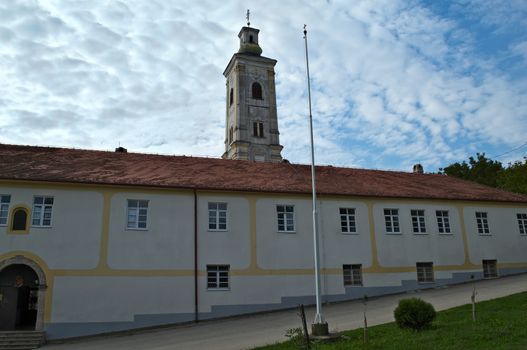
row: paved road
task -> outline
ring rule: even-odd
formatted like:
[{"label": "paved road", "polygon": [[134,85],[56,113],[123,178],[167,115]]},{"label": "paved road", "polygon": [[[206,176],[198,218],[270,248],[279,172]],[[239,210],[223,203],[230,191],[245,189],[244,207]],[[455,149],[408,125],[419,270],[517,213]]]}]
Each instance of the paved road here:
[{"label": "paved road", "polygon": [[[127,350],[169,350],[182,349],[231,350],[246,349],[285,340],[285,330],[300,326],[297,310],[283,311],[204,322],[190,325],[119,335],[94,337],[64,344],[45,345],[44,350],[92,350],[98,349]],[[393,321],[393,311],[400,299],[410,296],[418,296],[432,303],[437,311],[469,303],[473,284],[463,284],[455,286],[412,293],[386,296],[370,300],[368,304],[368,318],[369,326]],[[362,305],[360,301],[351,301],[324,306],[324,313],[331,330],[344,330],[362,327]],[[503,278],[476,282],[477,300],[488,300],[520,292],[527,291],[527,273]],[[307,308],[307,319],[312,321],[314,313],[313,308]]]}]

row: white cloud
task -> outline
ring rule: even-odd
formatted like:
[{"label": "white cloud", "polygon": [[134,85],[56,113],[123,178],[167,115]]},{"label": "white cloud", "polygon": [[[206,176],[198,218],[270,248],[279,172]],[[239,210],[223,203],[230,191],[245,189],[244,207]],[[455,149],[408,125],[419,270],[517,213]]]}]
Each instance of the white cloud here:
[{"label": "white cloud", "polygon": [[[480,58],[474,51],[476,37],[453,19],[440,17],[419,3],[402,1],[320,2],[304,3],[272,1],[253,5],[251,24],[261,29],[260,40],[264,55],[279,60],[276,68],[279,122],[284,156],[294,162],[309,162],[307,106],[302,25],[308,23],[317,155],[317,161],[327,164],[404,169],[419,161],[432,170],[473,152],[478,144],[515,145],[524,140],[527,129],[525,122],[527,90],[525,80],[512,81],[489,60]],[[175,154],[220,156],[224,149],[225,87],[222,72],[238,45],[236,34],[244,23],[245,3],[233,1],[220,6],[215,2],[174,2],[137,0],[100,2],[26,1],[4,3],[0,5],[0,97],[0,142],[111,149],[120,144],[131,150]],[[500,11],[491,16],[466,0],[452,4],[497,27],[510,12]],[[510,45],[510,54],[525,55],[522,43]],[[496,5],[485,1],[484,8]],[[517,23],[525,21],[514,14]]]}]

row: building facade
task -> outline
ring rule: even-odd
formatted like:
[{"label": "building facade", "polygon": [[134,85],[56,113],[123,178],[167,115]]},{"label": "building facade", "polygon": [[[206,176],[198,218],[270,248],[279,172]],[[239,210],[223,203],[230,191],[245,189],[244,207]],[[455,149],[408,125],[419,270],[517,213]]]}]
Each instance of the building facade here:
[{"label": "building facade", "polygon": [[[21,277],[33,296],[30,307],[35,313],[18,326],[42,328],[49,339],[86,335],[156,325],[191,321],[289,307],[314,301],[311,207],[308,166],[251,162],[1,145],[2,161],[0,235],[0,277],[2,294],[11,293]],[[527,198],[440,175],[401,173],[323,167],[316,170],[320,186],[319,215],[323,300],[329,302],[432,287],[486,277],[490,278],[527,271]],[[253,179],[245,188],[236,188],[238,179],[226,180],[238,173]],[[62,168],[52,166],[36,175],[47,164],[60,164],[65,159],[75,159]],[[2,315],[16,315],[2,297]],[[418,197],[414,194],[424,183],[430,186],[429,192]],[[204,167],[214,170],[211,177],[198,176]],[[152,170],[148,179],[142,177],[142,166]],[[395,186],[398,196],[388,192],[386,186]],[[194,177],[183,178],[189,169],[195,169]],[[366,193],[375,187],[387,194]],[[160,178],[181,183],[159,183]],[[107,177],[97,173],[104,165]],[[19,210],[28,215],[17,219]],[[360,186],[345,181],[362,182]],[[340,188],[343,194],[332,193]]]},{"label": "building facade", "polygon": [[[235,54],[226,71],[228,100],[226,159],[148,155],[124,152],[106,152],[0,144],[0,330],[43,329],[50,340],[174,323],[195,321],[314,303],[314,284],[310,166],[281,162],[273,78],[274,61],[259,57],[257,30],[245,26],[240,33],[242,54]],[[323,302],[332,302],[445,285],[527,271],[527,197],[440,175],[368,170],[324,166],[316,168],[318,199]],[[262,120],[265,143],[253,142],[250,124]],[[247,98],[255,79],[260,84],[263,101]],[[258,103],[264,112],[250,111]],[[251,57],[245,50],[252,50],[257,54]]]}]

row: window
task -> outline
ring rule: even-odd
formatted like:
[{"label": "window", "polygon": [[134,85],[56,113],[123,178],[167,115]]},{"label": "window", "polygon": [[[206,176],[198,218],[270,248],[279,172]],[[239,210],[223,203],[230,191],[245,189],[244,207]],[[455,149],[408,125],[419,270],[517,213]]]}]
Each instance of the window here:
[{"label": "window", "polygon": [[8,213],[11,196],[9,195],[0,195],[0,225],[7,225]]},{"label": "window", "polygon": [[517,216],[520,234],[525,235],[527,235],[527,214],[525,213],[518,213]]},{"label": "window", "polygon": [[232,105],[234,101],[234,99],[233,88],[230,89],[229,100],[229,105]]},{"label": "window", "polygon": [[34,198],[32,218],[32,226],[40,226],[47,227],[51,226],[52,214],[52,210],[54,198],[50,196],[35,196]]},{"label": "window", "polygon": [[418,262],[416,263],[417,273],[417,279],[419,283],[427,283],[434,282],[433,263],[431,262]]},{"label": "window", "polygon": [[127,215],[127,229],[147,229],[148,200],[128,200]]},{"label": "window", "polygon": [[276,208],[277,212],[278,226],[278,232],[295,232],[294,211],[294,206],[290,205],[277,205]]},{"label": "window", "polygon": [[438,228],[439,233],[451,233],[449,221],[449,215],[448,211],[444,210],[437,210],[436,213]]},{"label": "window", "polygon": [[209,230],[227,230],[227,203],[208,203],[209,223]]},{"label": "window", "polygon": [[230,145],[233,141],[233,135],[234,131],[232,125],[229,129],[229,137],[228,142]]},{"label": "window", "polygon": [[491,233],[490,232],[488,224],[487,213],[485,212],[477,212],[475,213],[477,224],[477,229],[479,234],[484,235],[488,235]]},{"label": "window", "polygon": [[398,214],[398,209],[384,209],[384,213],[386,228],[386,232],[389,233],[400,233],[399,219]]},{"label": "window", "polygon": [[16,208],[13,213],[12,225],[11,226],[11,231],[27,231],[28,219],[28,213],[27,209],[23,208]]},{"label": "window", "polygon": [[256,82],[255,81],[252,85],[252,98],[255,99],[262,99],[262,88],[260,84]]},{"label": "window", "polygon": [[341,232],[344,233],[356,233],[355,211],[355,209],[353,208],[340,208],[339,210],[340,214]]},{"label": "window", "polygon": [[230,265],[207,265],[207,289],[212,290],[225,290],[229,289],[229,273]]},{"label": "window", "polygon": [[263,122],[254,122],[253,125],[253,136],[258,137],[264,137],[264,126]]},{"label": "window", "polygon": [[352,265],[343,265],[343,276],[344,286],[362,286],[362,265],[360,264],[354,264]]},{"label": "window", "polygon": [[414,233],[426,233],[425,221],[424,210],[411,210],[411,214],[413,230]]},{"label": "window", "polygon": [[483,268],[483,272],[484,278],[494,278],[498,277],[497,266],[497,260],[483,260],[482,262]]}]

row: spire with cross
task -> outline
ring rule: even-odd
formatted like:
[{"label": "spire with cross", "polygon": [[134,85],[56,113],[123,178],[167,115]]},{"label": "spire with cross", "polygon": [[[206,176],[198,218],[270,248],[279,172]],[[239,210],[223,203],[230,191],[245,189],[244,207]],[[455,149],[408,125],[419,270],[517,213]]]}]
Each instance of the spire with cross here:
[{"label": "spire with cross", "polygon": [[250,25],[250,11],[251,10],[247,9],[246,17],[247,23],[248,28]]}]

